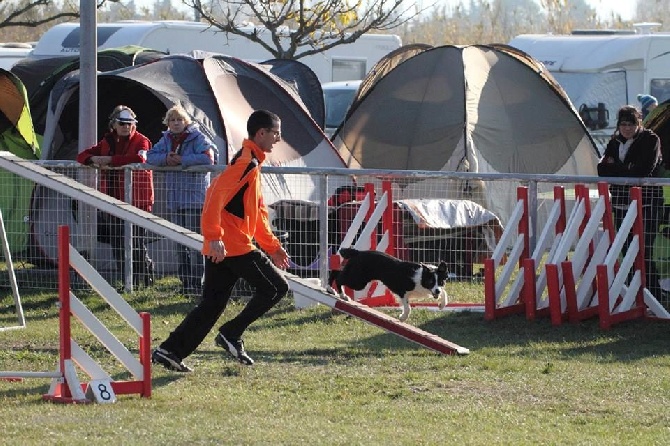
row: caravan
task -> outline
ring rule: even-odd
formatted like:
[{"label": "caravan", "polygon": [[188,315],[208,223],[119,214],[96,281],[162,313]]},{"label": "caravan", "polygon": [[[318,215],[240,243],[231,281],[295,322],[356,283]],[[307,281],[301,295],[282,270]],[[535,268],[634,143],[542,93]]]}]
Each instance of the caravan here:
[{"label": "caravan", "polygon": [[[239,36],[224,33],[204,23],[183,21],[122,21],[114,23],[99,23],[97,27],[97,37],[98,49],[114,48],[129,45],[135,45],[172,54],[185,53],[196,50],[219,53],[253,62],[261,62],[272,58],[271,54],[259,44]],[[298,59],[313,70],[321,82],[339,81],[363,78],[379,59],[401,46],[401,40],[397,35],[383,34],[365,34],[351,44],[339,45],[321,53]],[[36,45],[31,57],[42,58],[79,54],[80,38],[79,23],[63,23],[55,26],[45,33]],[[269,32],[264,32],[264,28],[257,28],[258,32],[272,45]]]},{"label": "caravan", "polygon": [[20,60],[28,56],[32,51],[32,45],[27,43],[0,43],[0,68],[7,70],[10,70],[13,65]]},{"label": "caravan", "polygon": [[544,64],[566,92],[595,139],[600,143],[611,135],[614,129],[616,111],[624,104],[639,105],[636,98],[638,94],[651,94],[661,102],[670,99],[670,33],[655,33],[650,30],[658,24],[636,24],[636,31],[618,31],[606,30],[576,31],[569,35],[520,35],[510,41],[510,45],[527,53]]}]

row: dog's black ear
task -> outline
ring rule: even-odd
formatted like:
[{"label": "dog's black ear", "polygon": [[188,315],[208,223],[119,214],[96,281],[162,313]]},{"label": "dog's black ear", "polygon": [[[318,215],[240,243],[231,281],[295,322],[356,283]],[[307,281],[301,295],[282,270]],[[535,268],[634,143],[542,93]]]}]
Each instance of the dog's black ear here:
[{"label": "dog's black ear", "polygon": [[438,272],[448,272],[448,267],[445,261],[440,261],[438,268]]}]

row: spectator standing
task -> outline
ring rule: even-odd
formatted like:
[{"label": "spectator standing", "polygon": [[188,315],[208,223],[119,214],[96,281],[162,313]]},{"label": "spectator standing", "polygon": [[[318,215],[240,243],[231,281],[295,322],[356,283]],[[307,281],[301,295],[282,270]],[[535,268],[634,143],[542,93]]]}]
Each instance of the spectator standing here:
[{"label": "spectator standing", "polygon": [[[289,257],[270,227],[267,208],[262,201],[260,167],[266,156],[281,139],[281,122],[276,114],[263,110],[252,112],[247,122],[248,139],[243,140],[242,148],[231,160],[227,168],[214,179],[206,195],[202,213],[203,253],[205,257],[205,276],[202,300],[185,318],[181,323],[152,354],[152,361],[177,372],[191,372],[191,368],[182,361],[197,348],[225,310],[236,281],[241,277],[254,287],[254,294],[239,314],[219,327],[214,343],[226,350],[231,356],[244,365],[251,365],[255,362],[245,351],[242,336],[247,327],[268,311],[288,293],[288,283],[279,270],[288,267]],[[254,239],[263,251],[254,246]]]},{"label": "spectator standing", "polygon": [[[109,130],[96,145],[78,154],[77,161],[81,164],[98,167],[117,167],[137,163],[145,163],[147,152],[151,147],[151,142],[146,136],[137,131],[137,116],[129,106],[119,105],[110,114],[108,126]],[[132,254],[133,284],[143,282],[147,287],[153,283],[153,263],[148,253],[145,229],[138,225],[133,225],[133,250]],[[104,233],[106,240],[111,246],[117,269],[122,275],[124,270],[124,221],[111,215],[100,214],[99,232]],[[132,205],[151,213],[154,201],[153,179],[151,170],[134,170],[132,174]],[[123,170],[100,169],[100,191],[120,200],[125,200],[124,187],[125,178]]]},{"label": "spectator standing", "polygon": [[[180,106],[173,106],[166,113],[163,123],[168,127],[160,139],[148,152],[147,161],[150,165],[188,168],[192,166],[216,164],[217,148],[210,139],[201,132],[198,125],[193,122],[185,110]],[[169,221],[194,232],[200,233],[200,218],[206,190],[210,183],[210,172],[168,171],[165,176]],[[182,247],[179,256],[178,274],[181,281],[182,294],[200,296],[202,289],[202,281],[204,270],[204,260],[201,254],[197,253],[186,247]]]},{"label": "spectator standing", "polygon": [[[659,137],[652,131],[643,127],[641,112],[633,106],[627,105],[620,108],[617,114],[617,127],[611,139],[606,147],[604,155],[598,165],[598,175],[606,177],[636,177],[640,178],[657,176],[662,163],[661,146]],[[655,297],[661,298],[661,289],[653,258],[653,247],[661,216],[664,202],[662,188],[658,186],[642,186],[642,201],[644,229],[644,243],[646,278],[646,286]],[[620,227],[629,206],[629,192],[630,186],[611,184],[610,189],[616,229]]]},{"label": "spectator standing", "polygon": [[651,95],[643,94],[638,94],[637,99],[641,105],[642,119],[645,120],[651,111],[652,111],[658,106],[658,102],[657,98]]}]

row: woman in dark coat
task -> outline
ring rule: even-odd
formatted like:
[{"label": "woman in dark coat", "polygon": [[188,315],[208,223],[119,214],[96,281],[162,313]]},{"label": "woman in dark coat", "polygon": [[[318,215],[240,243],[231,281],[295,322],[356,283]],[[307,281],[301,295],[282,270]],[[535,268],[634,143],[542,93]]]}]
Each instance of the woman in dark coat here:
[{"label": "woman in dark coat", "polygon": [[[619,110],[617,116],[617,127],[613,136],[606,147],[604,155],[598,166],[598,175],[605,177],[636,177],[640,178],[657,176],[662,163],[661,146],[659,137],[652,131],[643,127],[641,112],[633,106],[626,105]],[[644,239],[646,278],[646,287],[658,298],[661,294],[659,280],[653,260],[653,246],[662,212],[664,202],[662,188],[658,186],[642,186],[642,202],[644,229]],[[629,192],[630,186],[611,184],[610,188],[615,224],[618,229],[625,216],[629,203]]]}]

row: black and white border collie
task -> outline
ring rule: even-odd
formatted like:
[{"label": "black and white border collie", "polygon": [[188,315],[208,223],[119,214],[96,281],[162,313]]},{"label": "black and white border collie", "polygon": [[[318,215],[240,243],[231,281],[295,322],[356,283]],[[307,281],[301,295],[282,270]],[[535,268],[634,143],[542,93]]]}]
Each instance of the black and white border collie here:
[{"label": "black and white border collie", "polygon": [[411,310],[409,303],[409,297],[424,297],[428,295],[438,300],[438,305],[441,310],[446,306],[448,297],[444,287],[448,274],[447,264],[443,261],[436,267],[413,262],[402,261],[386,253],[372,250],[361,251],[351,248],[343,248],[338,252],[346,261],[341,271],[332,271],[329,283],[343,299],[349,300],[348,296],[343,292],[342,287],[345,286],[357,291],[363,290],[369,282],[376,280],[380,281],[394,294],[400,299],[403,309],[399,319],[404,322],[409,317]]}]

